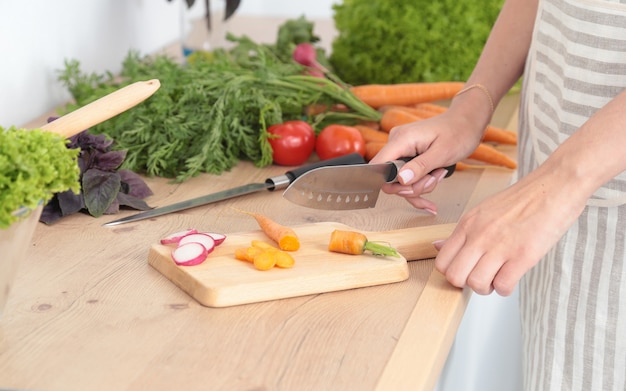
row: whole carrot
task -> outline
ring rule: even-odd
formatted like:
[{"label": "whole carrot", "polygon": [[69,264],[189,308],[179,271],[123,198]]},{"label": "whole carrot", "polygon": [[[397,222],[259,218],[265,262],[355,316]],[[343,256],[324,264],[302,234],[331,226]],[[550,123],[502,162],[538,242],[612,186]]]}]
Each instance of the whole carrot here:
[{"label": "whole carrot", "polygon": [[388,84],[371,84],[351,87],[351,92],[368,105],[376,109],[386,105],[402,105],[406,106],[426,102],[430,102],[452,98],[457,93],[463,88],[464,82],[445,81],[447,82],[432,82]]},{"label": "whole carrot", "polygon": [[386,142],[370,142],[365,144],[365,154],[364,158],[369,162],[386,144]]},{"label": "whole carrot", "polygon": [[418,121],[424,119],[418,116],[403,109],[399,108],[390,108],[384,112],[380,122],[381,129],[386,132],[389,133],[394,127]]},{"label": "whole carrot", "polygon": [[353,255],[358,255],[362,254],[366,251],[369,251],[376,255],[400,257],[397,250],[389,246],[374,242],[370,242],[364,234],[355,231],[335,230],[331,234],[331,236],[328,247],[329,251]]},{"label": "whole carrot", "polygon": [[281,250],[290,251],[295,251],[299,249],[300,245],[299,238],[293,229],[278,223],[266,216],[258,213],[245,211],[236,209],[239,211],[254,217],[263,232],[271,239],[276,242]]},{"label": "whole carrot", "polygon": [[513,169],[517,168],[517,162],[505,154],[499,151],[490,145],[481,142],[475,150],[468,158],[478,160],[486,163],[509,168]]},{"label": "whole carrot", "polygon": [[389,137],[389,133],[376,129],[374,129],[368,126],[360,125],[353,126],[358,129],[366,143],[373,142],[387,142]]},{"label": "whole carrot", "polygon": [[[510,145],[517,145],[518,138],[516,132],[491,125],[487,125],[483,134],[482,141],[487,142],[491,142]],[[445,112],[447,108],[431,103],[425,103],[409,107],[405,107],[404,109],[409,112],[420,116],[424,118],[429,118]]]}]

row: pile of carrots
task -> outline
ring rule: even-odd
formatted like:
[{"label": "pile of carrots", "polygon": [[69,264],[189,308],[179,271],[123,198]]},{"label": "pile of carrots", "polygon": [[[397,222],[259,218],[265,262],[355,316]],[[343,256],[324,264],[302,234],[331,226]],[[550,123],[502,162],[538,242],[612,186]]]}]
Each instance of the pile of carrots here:
[{"label": "pile of carrots", "polygon": [[[368,85],[352,87],[352,92],[365,103],[380,111],[382,115],[381,120],[377,123],[364,123],[355,126],[361,133],[366,143],[366,149],[365,158],[370,161],[388,141],[389,133],[393,127],[430,118],[445,112],[447,108],[433,102],[453,98],[465,85],[461,82],[435,82],[433,83],[410,83],[390,85]],[[509,130],[490,125],[485,128],[482,141],[468,159],[475,160],[487,165],[491,165],[513,169],[517,168],[517,162],[496,148],[495,145],[517,145],[517,133]],[[460,161],[457,165],[457,170],[477,167]]]}]

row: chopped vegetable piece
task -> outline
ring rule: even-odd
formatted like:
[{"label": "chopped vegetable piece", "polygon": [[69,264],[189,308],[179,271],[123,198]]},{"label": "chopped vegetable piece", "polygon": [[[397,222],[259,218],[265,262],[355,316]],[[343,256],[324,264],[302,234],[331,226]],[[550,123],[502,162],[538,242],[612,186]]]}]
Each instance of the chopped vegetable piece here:
[{"label": "chopped vegetable piece", "polygon": [[213,251],[215,247],[215,240],[210,236],[206,234],[202,233],[195,233],[184,236],[179,242],[179,246],[189,243],[198,243],[202,245],[206,250],[207,254]]},{"label": "chopped vegetable piece", "polygon": [[329,251],[347,254],[356,255],[362,254],[366,251],[369,251],[376,255],[381,255],[399,257],[399,253],[392,247],[378,243],[369,241],[365,235],[361,233],[353,231],[334,230],[331,235],[330,241],[328,247]]},{"label": "chopped vegetable piece", "polygon": [[254,257],[253,263],[255,267],[259,270],[265,271],[273,268],[276,264],[276,253],[279,251],[273,250],[262,250],[258,255]]},{"label": "chopped vegetable piece", "polygon": [[209,232],[202,232],[207,235],[208,235],[214,239],[216,247],[218,245],[219,245],[225,241],[226,237],[226,235],[217,233]]},{"label": "chopped vegetable piece", "polygon": [[170,244],[178,244],[181,239],[186,235],[198,233],[199,232],[195,229],[187,229],[187,230],[176,232],[168,235],[164,237],[160,240],[160,243],[165,245]]},{"label": "chopped vegetable piece", "polygon": [[191,266],[200,264],[206,260],[208,253],[206,248],[202,244],[195,242],[191,242],[184,244],[180,245],[172,250],[171,254],[172,258],[177,265],[184,266]]},{"label": "chopped vegetable piece", "polygon": [[268,217],[258,213],[244,211],[242,210],[237,210],[253,217],[254,217],[262,230],[269,238],[276,242],[281,250],[288,251],[297,251],[300,246],[299,238],[298,237],[294,230],[289,227],[279,224]]},{"label": "chopped vegetable piece", "polygon": [[276,266],[280,268],[290,268],[294,266],[295,262],[295,260],[290,253],[282,251],[277,251],[275,255],[276,259]]}]

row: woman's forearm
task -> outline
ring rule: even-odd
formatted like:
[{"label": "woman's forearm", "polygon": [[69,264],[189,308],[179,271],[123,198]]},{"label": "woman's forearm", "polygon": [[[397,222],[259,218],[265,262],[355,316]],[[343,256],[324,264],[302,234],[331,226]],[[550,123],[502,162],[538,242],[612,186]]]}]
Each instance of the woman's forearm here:
[{"label": "woman's forearm", "polygon": [[[529,50],[534,23],[536,15],[538,0],[506,0],[492,30],[474,70],[467,81],[466,87],[477,83],[485,87],[495,106],[519,79],[523,72],[526,59]],[[485,96],[486,92],[478,88],[474,88],[454,98],[452,104],[462,115],[472,117],[472,122],[483,124],[489,123],[492,114],[489,99]]]}]

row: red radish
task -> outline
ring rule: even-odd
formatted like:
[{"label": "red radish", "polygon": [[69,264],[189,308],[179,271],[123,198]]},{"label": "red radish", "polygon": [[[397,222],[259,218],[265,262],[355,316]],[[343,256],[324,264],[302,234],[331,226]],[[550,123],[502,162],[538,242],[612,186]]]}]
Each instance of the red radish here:
[{"label": "red radish", "polygon": [[181,244],[177,247],[171,252],[172,258],[177,265],[186,266],[190,266],[197,265],[203,262],[207,258],[208,252],[206,248],[200,243],[196,242],[188,242],[190,243]]},{"label": "red radish", "polygon": [[223,234],[216,233],[210,232],[202,232],[206,235],[208,235],[213,238],[215,242],[215,246],[220,245],[226,238],[227,237]]},{"label": "red radish", "polygon": [[206,250],[207,254],[213,251],[215,247],[215,241],[212,237],[207,234],[201,233],[193,233],[195,234],[190,234],[183,237],[179,242],[179,246],[189,243],[193,243],[193,242],[201,244]]},{"label": "red radish", "polygon": [[169,235],[168,235],[160,240],[160,243],[165,245],[168,244],[178,244],[181,239],[185,236],[192,234],[198,233],[199,232],[195,229],[187,229],[187,230],[176,232]]},{"label": "red radish", "polygon": [[328,71],[325,67],[318,63],[317,58],[317,53],[313,45],[309,43],[304,42],[297,45],[293,53],[293,59],[298,63],[302,65],[317,69],[323,73],[327,73]]}]

